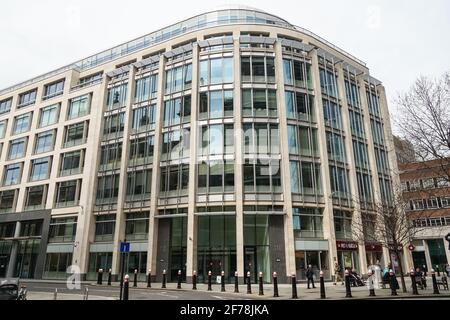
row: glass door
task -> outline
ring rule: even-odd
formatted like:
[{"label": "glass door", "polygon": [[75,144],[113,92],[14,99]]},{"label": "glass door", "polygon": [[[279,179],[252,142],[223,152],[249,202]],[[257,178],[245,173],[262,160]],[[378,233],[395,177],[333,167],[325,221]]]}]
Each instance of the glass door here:
[{"label": "glass door", "polygon": [[9,256],[7,255],[0,255],[0,278],[2,278],[6,277],[6,273],[8,266],[9,260]]},{"label": "glass door", "polygon": [[247,276],[247,272],[250,271],[253,279],[252,280],[253,283],[256,283],[257,279],[257,263],[256,246],[245,246],[244,249],[244,267],[245,277]]}]

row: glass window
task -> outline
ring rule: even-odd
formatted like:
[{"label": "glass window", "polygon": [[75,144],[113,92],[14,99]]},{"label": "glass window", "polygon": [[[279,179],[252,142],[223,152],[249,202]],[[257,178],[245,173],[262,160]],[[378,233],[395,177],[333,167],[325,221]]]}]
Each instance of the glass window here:
[{"label": "glass window", "polygon": [[77,224],[77,217],[70,217],[68,218],[52,218],[50,222],[49,235],[49,242],[71,242],[75,239]]},{"label": "glass window", "polygon": [[200,85],[205,85],[209,84],[209,72],[208,70],[209,60],[202,60],[204,61],[200,61]]},{"label": "glass window", "polygon": [[233,74],[233,58],[224,58],[223,61],[223,82],[226,83],[231,83],[234,81]]},{"label": "glass window", "polygon": [[119,178],[120,178],[119,174],[113,174],[105,176],[98,177],[97,181],[97,185],[96,204],[99,205],[107,203],[116,203],[118,195],[119,189]]},{"label": "glass window", "polygon": [[155,98],[156,98],[156,96],[158,85],[158,75],[157,74],[153,75],[152,75],[141,78],[136,80],[135,92],[134,101],[136,102],[140,102]]},{"label": "glass window", "polygon": [[89,103],[90,105],[90,95],[85,95],[71,99],[68,108],[68,114],[67,119],[72,119],[84,116],[85,115],[89,114],[90,110]]},{"label": "glass window", "polygon": [[9,165],[8,165],[4,167],[4,176],[3,185],[6,186],[12,185],[20,183],[22,170],[22,163],[17,163]]},{"label": "glass window", "polygon": [[116,218],[115,214],[109,214],[107,215],[102,215],[96,216],[95,229],[95,242],[100,241],[98,242],[105,241],[109,241],[113,240],[114,233],[115,229],[115,222]]},{"label": "glass window", "polygon": [[122,142],[118,142],[120,143],[114,143],[102,146],[101,149],[100,162],[100,166],[99,170],[108,170],[121,168],[120,167],[122,152]]},{"label": "glass window", "polygon": [[18,116],[15,117],[13,132],[13,135],[25,132],[29,130],[31,123],[32,112]]},{"label": "glass window", "polygon": [[150,199],[152,169],[146,169],[148,170],[143,170],[128,172],[127,177],[127,188],[126,190],[127,200],[137,200]]},{"label": "glass window", "polygon": [[[125,112],[120,112],[122,113],[118,113],[105,117],[104,118],[104,123],[103,134],[105,138],[115,138],[119,137],[123,135],[124,127],[124,120]],[[110,135],[112,136],[107,136]]]},{"label": "glass window", "polygon": [[88,129],[88,122],[82,122],[78,123],[66,126],[65,128],[64,147],[70,147],[85,143],[87,138],[88,132],[87,127]]},{"label": "glass window", "polygon": [[223,109],[222,91],[214,91],[210,92],[210,118],[218,118],[222,116],[223,114]]},{"label": "glass window", "polygon": [[6,190],[4,191],[0,191],[0,212],[4,213],[13,211],[15,204],[15,202],[16,190]]},{"label": "glass window", "polygon": [[148,238],[149,222],[149,211],[142,212],[135,212],[126,214],[125,227],[125,234],[127,240],[143,240]]},{"label": "glass window", "polygon": [[211,84],[216,84],[221,82],[222,78],[222,59],[212,59],[211,61],[210,59],[211,67]]},{"label": "glass window", "polygon": [[36,135],[35,149],[34,152],[35,154],[42,153],[50,151],[52,151],[54,147],[54,132],[55,131],[51,130],[49,131],[43,132]]},{"label": "glass window", "polygon": [[16,139],[11,141],[10,144],[8,158],[10,160],[17,159],[22,157],[25,155],[27,143],[27,138],[22,138],[20,139]]},{"label": "glass window", "polygon": [[242,89],[242,110],[244,116],[252,116],[258,117],[277,116],[277,109],[276,90],[266,89]]},{"label": "glass window", "polygon": [[8,113],[10,111],[12,103],[12,98],[8,98],[10,99],[7,99],[0,101],[0,114]]},{"label": "glass window", "polygon": [[61,163],[60,176],[64,176],[81,173],[84,166],[84,150],[79,150],[75,151],[66,153],[63,153],[61,157]]},{"label": "glass window", "polygon": [[156,104],[152,104],[152,105],[145,106],[134,109],[133,110],[132,125],[132,129],[138,132],[154,129],[155,125],[155,114]]},{"label": "glass window", "polygon": [[2,120],[4,121],[0,121],[0,139],[3,139],[5,136],[7,125],[7,120]]},{"label": "glass window", "polygon": [[147,137],[143,137],[131,140],[129,153],[130,165],[150,164],[153,160],[154,144],[154,136],[149,136]]},{"label": "glass window", "polygon": [[43,127],[54,124],[58,121],[59,113],[59,104],[55,104],[55,105],[48,106],[41,109],[40,119],[39,123],[39,127]]},{"label": "glass window", "polygon": [[44,100],[55,96],[63,94],[64,86],[64,79],[54,83],[46,85],[44,88],[44,96],[43,98]]},{"label": "glass window", "polygon": [[107,110],[110,110],[118,108],[125,106],[127,97],[127,84],[125,83],[120,85],[119,85],[109,88],[107,94]]},{"label": "glass window", "polygon": [[49,170],[51,166],[51,157],[44,157],[46,158],[41,158],[32,160],[31,167],[30,177],[30,181],[36,181],[46,179],[48,178],[50,173]]},{"label": "glass window", "polygon": [[27,188],[27,193],[26,197],[25,208],[28,210],[32,210],[41,209],[45,207],[45,205],[47,194],[46,190],[47,190],[48,185],[38,185],[40,186],[35,186]]},{"label": "glass window", "polygon": [[241,74],[243,82],[268,82],[272,83],[275,82],[275,74],[274,57],[261,57],[254,56],[250,57],[241,57]]},{"label": "glass window", "polygon": [[285,84],[291,85],[293,84],[293,80],[291,68],[291,60],[285,59],[283,59],[283,63],[284,79]]},{"label": "glass window", "polygon": [[37,89],[34,89],[34,90],[27,92],[24,93],[19,95],[18,108],[21,108],[35,103],[37,91]]},{"label": "glass window", "polygon": [[65,181],[57,183],[56,188],[56,207],[62,207],[75,206],[78,202],[81,190],[81,180],[71,180],[69,181]]},{"label": "glass window", "polygon": [[199,115],[200,119],[219,118],[233,116],[233,90],[226,90],[222,91],[220,90],[218,91],[213,91],[202,93],[200,93],[200,100]]}]

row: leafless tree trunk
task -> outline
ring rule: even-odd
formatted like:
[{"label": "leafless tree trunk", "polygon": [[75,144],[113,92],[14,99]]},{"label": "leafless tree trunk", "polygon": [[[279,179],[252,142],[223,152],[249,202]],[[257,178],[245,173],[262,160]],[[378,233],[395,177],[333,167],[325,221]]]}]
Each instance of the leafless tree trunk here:
[{"label": "leafless tree trunk", "polygon": [[416,157],[419,161],[432,160],[437,160],[438,166],[434,162],[432,170],[436,171],[436,174],[445,178],[450,182],[450,70],[440,78],[435,80],[424,77],[419,77],[408,92],[400,95],[396,100],[397,114],[393,118],[402,138],[410,143],[414,146]]}]

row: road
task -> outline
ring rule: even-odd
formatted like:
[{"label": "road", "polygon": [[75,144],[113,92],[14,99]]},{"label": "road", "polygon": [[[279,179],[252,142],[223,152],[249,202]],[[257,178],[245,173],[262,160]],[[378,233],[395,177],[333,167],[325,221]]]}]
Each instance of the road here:
[{"label": "road", "polygon": [[[166,290],[158,288],[134,288],[130,287],[129,292],[129,299],[132,300],[250,300],[249,298],[231,293],[214,292],[186,290],[180,289],[182,290],[170,289]],[[52,299],[56,287],[59,296],[69,294],[73,297],[77,296],[82,297],[85,289],[87,286],[89,293],[89,297],[103,297],[108,300],[119,299],[119,287],[115,286],[111,286],[81,285],[82,289],[75,289],[71,290],[67,288],[66,284],[60,283],[52,283],[30,282],[22,281],[26,284],[28,292],[28,298],[31,300],[39,297],[38,293],[42,293],[42,297],[48,298]]]}]

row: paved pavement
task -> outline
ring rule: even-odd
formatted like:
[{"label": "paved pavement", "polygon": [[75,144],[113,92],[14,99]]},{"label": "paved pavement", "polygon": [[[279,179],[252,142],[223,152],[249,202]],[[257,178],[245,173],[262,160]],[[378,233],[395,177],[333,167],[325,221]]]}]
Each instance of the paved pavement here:
[{"label": "paved pavement", "polygon": [[[279,300],[292,299],[292,286],[288,284],[280,284],[278,288],[279,298],[273,298],[273,284],[264,284],[264,295],[259,295],[259,289],[257,284],[252,285],[252,294],[247,294],[247,285],[239,285],[239,293],[234,293],[234,284],[226,284],[226,292],[221,292],[220,284],[213,284],[212,291],[207,291],[207,284],[197,284],[197,290],[192,290],[192,284],[182,283],[182,289],[177,289],[177,283],[167,283],[166,288],[162,290],[161,283],[152,283],[152,288],[147,288],[145,283],[139,283],[137,288],[130,287],[129,300],[257,300],[274,299]],[[69,290],[64,282],[55,282],[37,281],[29,282],[22,280],[27,286],[29,300],[50,300],[54,299],[55,288],[57,288],[57,300],[63,299],[68,300],[82,300],[84,293],[88,288],[88,300],[117,300],[119,296],[119,283],[114,283],[110,286],[91,283],[81,283],[81,289]],[[411,291],[409,278],[406,282],[408,293],[403,293],[401,289],[397,291],[398,296],[391,296],[391,289],[375,289],[376,297],[369,297],[368,287],[351,287],[353,299],[415,299],[419,298],[450,299],[450,291],[440,290],[441,295],[434,295],[432,290],[430,277],[428,289],[419,291],[419,296],[413,296]],[[315,289],[307,289],[305,283],[297,284],[297,291],[298,299],[307,300],[320,300],[320,290],[317,282]],[[351,299],[346,297],[345,286],[339,284],[325,283],[327,299]]]}]

